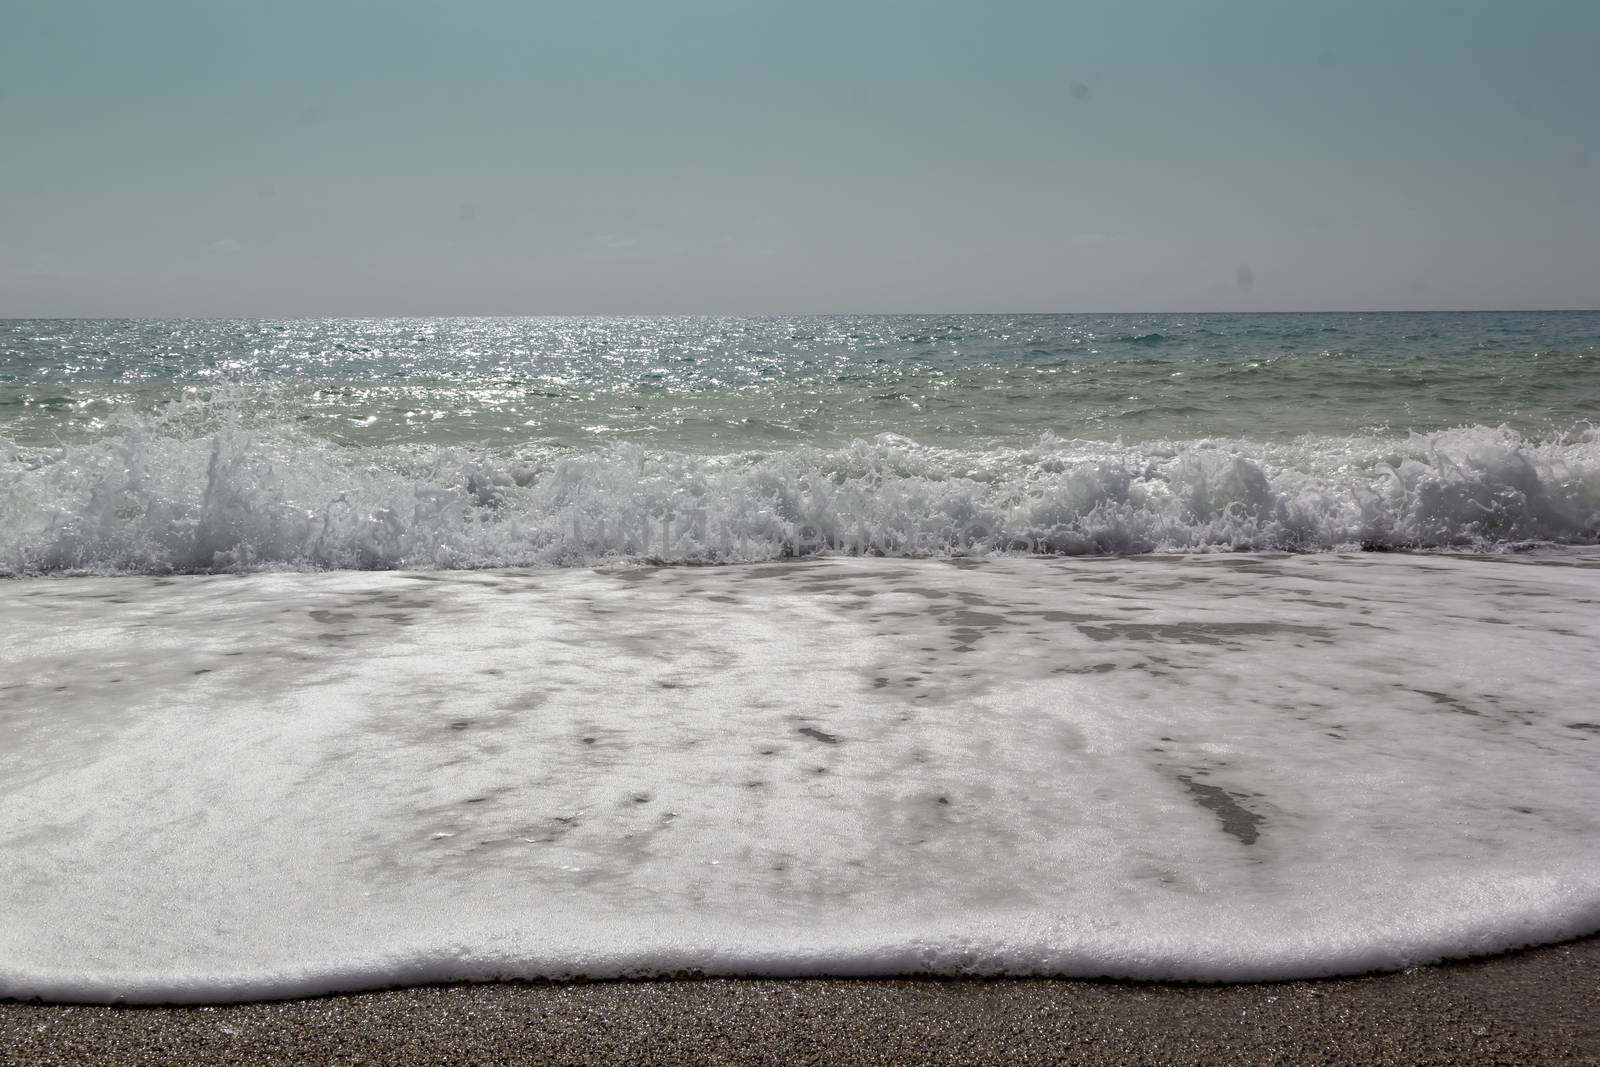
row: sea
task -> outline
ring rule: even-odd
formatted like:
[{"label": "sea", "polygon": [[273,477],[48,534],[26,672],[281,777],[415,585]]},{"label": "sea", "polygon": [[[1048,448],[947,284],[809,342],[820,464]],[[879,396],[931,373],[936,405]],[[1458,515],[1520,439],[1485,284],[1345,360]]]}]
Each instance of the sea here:
[{"label": "sea", "polygon": [[89,1002],[226,1002],[440,981],[729,975],[999,975],[1248,982],[1398,969],[1600,932],[1600,323],[1600,312],[0,321],[0,948],[0,997]]}]

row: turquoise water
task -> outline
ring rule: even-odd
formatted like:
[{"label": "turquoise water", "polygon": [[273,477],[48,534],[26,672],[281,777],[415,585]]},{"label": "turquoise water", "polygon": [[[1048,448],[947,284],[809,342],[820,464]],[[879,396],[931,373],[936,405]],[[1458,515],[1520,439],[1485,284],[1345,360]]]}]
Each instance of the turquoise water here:
[{"label": "turquoise water", "polygon": [[1126,552],[1222,548],[1491,547],[1528,541],[1592,542],[1600,525],[1600,452],[1591,422],[1600,410],[1600,313],[1511,313],[218,321],[11,320],[0,324],[0,564],[12,572],[351,566],[479,566],[640,558],[711,562],[837,551],[919,555],[979,551]]},{"label": "turquoise water", "polygon": [[0,433],[35,440],[95,433],[114,413],[152,407],[230,381],[269,391],[279,413],[328,438],[349,442],[444,441],[585,446],[619,438],[670,447],[737,448],[778,443],[837,444],[889,430],[931,445],[1029,439],[1045,433],[1103,439],[1431,431],[1467,423],[1504,424],[1540,435],[1562,432],[1600,412],[1600,313],[1001,316],[231,321],[10,321],[0,324]]}]

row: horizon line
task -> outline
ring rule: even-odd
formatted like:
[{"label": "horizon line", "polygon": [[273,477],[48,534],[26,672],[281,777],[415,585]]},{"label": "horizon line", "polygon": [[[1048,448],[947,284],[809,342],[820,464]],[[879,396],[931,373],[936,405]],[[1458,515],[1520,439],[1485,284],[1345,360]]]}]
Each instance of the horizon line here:
[{"label": "horizon line", "polygon": [[836,318],[867,317],[987,317],[1244,315],[1517,314],[1569,314],[1600,313],[1600,307],[1546,307],[1542,308],[1380,308],[1199,310],[1195,309],[1095,311],[870,311],[740,312],[697,311],[653,312],[587,312],[421,313],[253,314],[153,315],[0,315],[0,322],[47,321],[115,321],[138,322],[193,321],[304,321],[313,320],[348,321],[398,319],[446,321],[460,319],[587,319],[716,318]]}]

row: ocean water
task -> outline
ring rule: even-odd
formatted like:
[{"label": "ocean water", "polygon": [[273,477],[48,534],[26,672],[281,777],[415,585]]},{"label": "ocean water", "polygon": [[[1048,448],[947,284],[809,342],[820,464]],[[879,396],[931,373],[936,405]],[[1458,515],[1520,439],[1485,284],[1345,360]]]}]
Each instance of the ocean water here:
[{"label": "ocean water", "polygon": [[1593,543],[1600,534],[1600,441],[1591,422],[1600,406],[1600,313],[1470,314],[417,320],[270,322],[7,322],[0,325],[0,570],[13,573],[572,565],[613,561],[734,562],[833,552],[919,557],[994,551],[1084,554],[1393,547],[1497,549],[1516,542]]},{"label": "ocean water", "polygon": [[1552,314],[0,323],[0,689],[0,996],[96,1001],[224,1001],[438,980],[676,974],[1018,974],[1236,982],[1392,969],[1600,932],[1600,671],[1600,439],[1600,314]]}]

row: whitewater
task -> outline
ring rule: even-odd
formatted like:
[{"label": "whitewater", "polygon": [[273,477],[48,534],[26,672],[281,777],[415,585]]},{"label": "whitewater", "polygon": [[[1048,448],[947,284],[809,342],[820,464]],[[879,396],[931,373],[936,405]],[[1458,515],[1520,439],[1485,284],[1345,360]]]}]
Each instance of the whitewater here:
[{"label": "whitewater", "polygon": [[1095,316],[0,323],[0,909],[0,998],[212,1002],[461,979],[722,975],[1015,974],[1236,982],[1353,973],[1488,953],[1600,932],[1600,726],[1593,709],[1600,574],[1600,315]]}]

